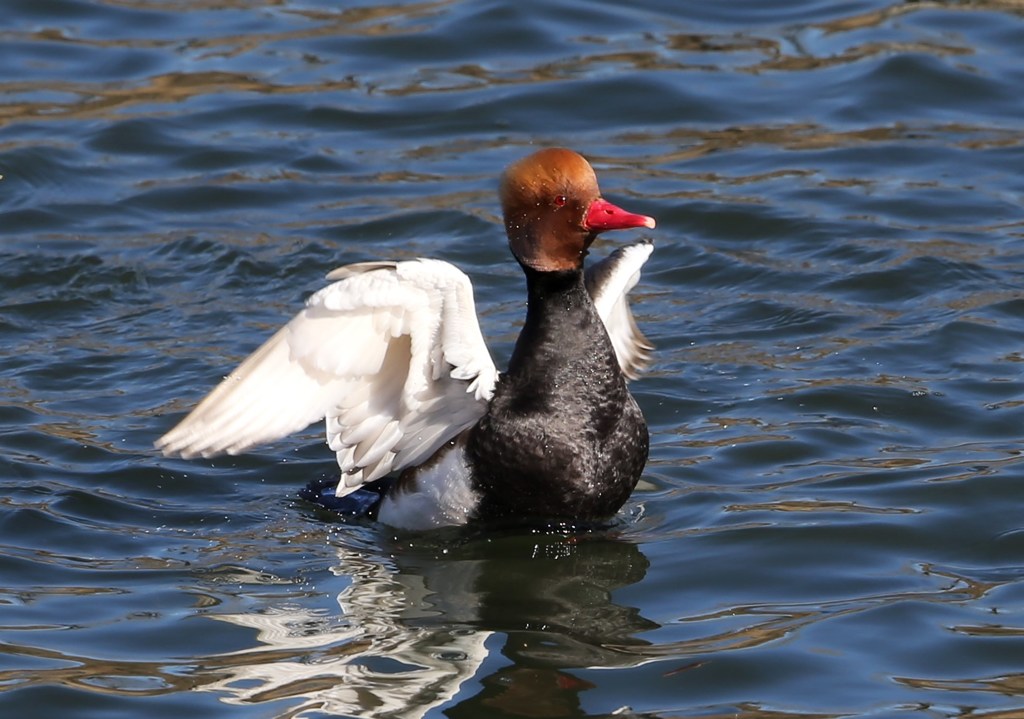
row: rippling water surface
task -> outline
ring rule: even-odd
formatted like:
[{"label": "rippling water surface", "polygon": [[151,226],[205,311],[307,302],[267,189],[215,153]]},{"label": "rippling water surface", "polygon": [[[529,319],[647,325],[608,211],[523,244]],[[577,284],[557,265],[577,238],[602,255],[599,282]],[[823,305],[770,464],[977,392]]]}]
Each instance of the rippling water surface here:
[{"label": "rippling water surface", "polygon": [[[1024,716],[1024,469],[1019,448],[1024,415],[1024,225],[1024,10],[1018,1],[502,2],[335,3],[322,0],[7,0],[0,32],[0,714],[15,717],[547,717]],[[292,312],[334,266],[374,258],[440,257],[457,263],[474,279],[484,332],[503,366],[524,311],[523,278],[507,252],[497,214],[496,177],[506,163],[548,144],[571,145],[595,162],[606,197],[657,218],[656,249],[635,296],[639,321],[659,349],[652,370],[633,386],[652,428],[652,458],[642,484],[610,530],[579,535],[518,532],[403,536],[371,523],[338,523],[295,497],[296,489],[332,468],[318,429],[241,457],[192,462],[159,457],[151,443]]]}]

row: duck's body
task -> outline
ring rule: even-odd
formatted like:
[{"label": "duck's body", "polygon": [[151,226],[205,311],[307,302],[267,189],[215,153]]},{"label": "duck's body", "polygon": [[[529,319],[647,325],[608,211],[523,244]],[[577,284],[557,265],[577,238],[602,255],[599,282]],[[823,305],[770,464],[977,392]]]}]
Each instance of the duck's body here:
[{"label": "duck's body", "polygon": [[166,452],[190,456],[240,452],[256,443],[279,437],[326,416],[328,441],[343,471],[336,492],[340,496],[395,471],[402,471],[380,503],[378,519],[393,526],[422,529],[486,519],[599,520],[613,515],[627,499],[647,462],[648,434],[644,419],[625,382],[645,362],[648,346],[633,322],[625,297],[652,249],[649,241],[625,247],[584,273],[582,260],[598,231],[655,225],[649,217],[627,213],[600,198],[590,165],[573,152],[556,149],[538,152],[509,168],[502,182],[502,200],[510,246],[527,276],[528,315],[505,373],[498,377],[477,325],[469,278],[448,263],[432,260],[354,265],[327,276],[339,280],[311,297],[305,310],[248,359],[184,420],[156,444]]},{"label": "duck's body", "polygon": [[486,468],[476,474],[482,491],[481,510],[488,516],[513,516],[518,514],[565,519],[610,516],[627,500],[647,460],[648,432],[641,411],[629,392],[603,322],[599,318],[583,282],[582,273],[541,273],[526,271],[529,296],[527,318],[505,374],[500,378],[486,414],[468,433],[467,452],[474,466]]}]

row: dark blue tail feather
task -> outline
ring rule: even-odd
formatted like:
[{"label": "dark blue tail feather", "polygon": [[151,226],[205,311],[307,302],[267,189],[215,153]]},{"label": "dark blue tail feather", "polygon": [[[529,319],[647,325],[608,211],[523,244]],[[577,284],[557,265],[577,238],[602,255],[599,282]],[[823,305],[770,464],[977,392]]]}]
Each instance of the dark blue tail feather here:
[{"label": "dark blue tail feather", "polygon": [[375,520],[380,503],[390,484],[390,480],[380,480],[364,486],[342,497],[335,496],[335,491],[339,480],[337,476],[325,476],[310,482],[298,492],[300,498],[342,515],[352,517],[366,517]]}]

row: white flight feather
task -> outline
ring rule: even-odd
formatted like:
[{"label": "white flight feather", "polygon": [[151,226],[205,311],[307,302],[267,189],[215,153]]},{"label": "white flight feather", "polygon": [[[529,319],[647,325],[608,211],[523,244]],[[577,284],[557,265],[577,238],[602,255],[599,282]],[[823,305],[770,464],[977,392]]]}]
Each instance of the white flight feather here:
[{"label": "white flight feather", "polygon": [[163,453],[189,457],[242,452],[254,445],[285,436],[326,416],[327,442],[336,453],[342,472],[339,494],[429,457],[440,445],[482,417],[498,376],[479,329],[470,280],[454,266],[438,260],[416,260],[397,263],[367,263],[337,269],[327,277],[339,280],[310,296],[306,308],[240,365],[177,426],[156,442]]},{"label": "white flight feather", "polygon": [[605,325],[623,373],[628,379],[635,379],[641,370],[647,366],[653,346],[641,332],[634,319],[628,300],[628,294],[639,281],[641,269],[653,251],[653,245],[648,239],[620,248],[603,260],[586,269],[586,283],[596,310]]}]

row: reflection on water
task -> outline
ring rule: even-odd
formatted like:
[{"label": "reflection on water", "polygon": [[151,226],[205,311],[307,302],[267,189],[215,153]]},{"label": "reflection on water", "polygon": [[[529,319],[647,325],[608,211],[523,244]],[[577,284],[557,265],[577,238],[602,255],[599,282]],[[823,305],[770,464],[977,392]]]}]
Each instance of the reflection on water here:
[{"label": "reflection on water", "polygon": [[[596,535],[535,534],[472,539],[452,545],[431,539],[397,546],[391,563],[336,543],[338,562],[331,572],[350,583],[337,594],[338,615],[285,605],[240,614],[210,613],[209,618],[256,630],[259,646],[202,659],[194,677],[203,689],[223,693],[229,702],[249,703],[287,700],[289,717],[313,710],[347,715],[420,717],[464,694],[450,715],[461,716],[463,711],[497,709],[510,716],[571,716],[578,705],[577,694],[592,685],[573,676],[572,669],[626,667],[638,661],[628,649],[647,645],[635,635],[657,627],[634,608],[615,604],[612,592],[642,579],[648,563],[636,544]],[[473,678],[472,691],[462,686]]]}]

